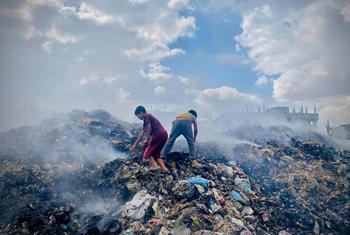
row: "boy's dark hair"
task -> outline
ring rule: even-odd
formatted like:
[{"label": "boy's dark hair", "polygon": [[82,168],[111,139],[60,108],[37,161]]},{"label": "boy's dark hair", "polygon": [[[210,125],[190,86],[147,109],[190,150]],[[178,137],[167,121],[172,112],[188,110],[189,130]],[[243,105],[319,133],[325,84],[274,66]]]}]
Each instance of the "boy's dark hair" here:
[{"label": "boy's dark hair", "polygon": [[136,115],[142,113],[146,113],[146,111],[145,107],[141,106],[137,106],[134,113]]},{"label": "boy's dark hair", "polygon": [[188,113],[190,113],[197,118],[197,112],[194,110],[189,110]]}]

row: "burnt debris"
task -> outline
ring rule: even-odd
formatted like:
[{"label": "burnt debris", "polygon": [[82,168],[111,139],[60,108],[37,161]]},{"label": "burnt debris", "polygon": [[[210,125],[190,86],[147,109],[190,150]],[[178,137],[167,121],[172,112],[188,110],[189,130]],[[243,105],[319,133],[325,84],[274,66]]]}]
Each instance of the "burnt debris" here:
[{"label": "burnt debris", "polygon": [[[220,145],[200,143],[196,156],[189,156],[184,153],[174,152],[167,158],[166,164],[171,173],[150,172],[138,153],[128,155],[128,149],[134,141],[141,126],[127,123],[112,117],[106,111],[99,110],[91,112],[76,111],[45,121],[38,126],[21,128],[1,134],[0,153],[1,157],[0,194],[0,234],[210,234],[346,234],[350,232],[349,188],[350,172],[349,168],[350,154],[327,145],[321,137],[316,135],[298,136],[288,129],[282,140],[276,135],[267,139],[255,137],[240,129],[233,133],[243,135],[250,142],[229,147],[230,151],[222,151]],[[274,127],[279,131],[284,128]]]}]

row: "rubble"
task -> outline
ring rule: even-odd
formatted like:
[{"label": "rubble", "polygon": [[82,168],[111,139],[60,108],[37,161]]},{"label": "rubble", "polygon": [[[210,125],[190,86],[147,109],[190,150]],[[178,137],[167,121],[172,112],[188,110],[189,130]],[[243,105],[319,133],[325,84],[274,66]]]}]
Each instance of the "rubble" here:
[{"label": "rubble", "polygon": [[[233,146],[232,152],[221,151],[219,145],[211,144],[199,144],[198,155],[192,156],[178,152],[171,153],[165,161],[170,173],[150,172],[145,161],[138,154],[128,155],[127,150],[135,139],[140,126],[126,123],[112,117],[106,112],[99,110],[91,112],[76,111],[52,120],[48,120],[36,127],[22,128],[1,134],[0,156],[2,160],[0,166],[0,208],[2,212],[0,219],[0,234],[7,234],[203,234],[239,234],[243,235],[258,234],[349,234],[349,198],[350,156],[349,152],[336,150],[323,142],[308,140],[294,136],[284,136],[282,142],[258,138],[245,132],[245,135],[259,142]],[[97,143],[108,146],[114,154],[112,158],[103,158],[112,153],[107,148],[97,151],[87,152],[83,146]]]},{"label": "rubble", "polygon": [[317,234],[347,234],[350,230],[350,204],[349,200],[350,166],[350,160],[348,151],[338,151],[333,147],[310,140],[305,141],[298,138],[290,138],[288,145],[282,144],[278,145],[266,143],[262,145],[251,145],[247,144],[234,146],[234,154],[238,165],[250,176],[258,194],[261,195],[258,200],[253,200],[256,207],[256,213],[260,214],[265,228],[276,233],[284,234],[285,229],[294,234],[312,233]]}]

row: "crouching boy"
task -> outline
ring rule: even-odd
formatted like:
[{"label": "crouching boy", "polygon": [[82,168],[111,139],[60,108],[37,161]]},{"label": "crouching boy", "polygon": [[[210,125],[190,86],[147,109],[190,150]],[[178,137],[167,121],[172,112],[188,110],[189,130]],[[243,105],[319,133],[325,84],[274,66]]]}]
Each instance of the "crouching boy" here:
[{"label": "crouching boy", "polygon": [[146,135],[146,140],[144,141],[144,145],[142,153],[142,156],[150,161],[150,170],[155,171],[159,169],[165,173],[169,172],[164,163],[161,157],[161,152],[167,140],[168,136],[166,131],[157,118],[150,114],[146,112],[146,109],[142,106],[138,106],[135,111],[135,115],[141,120],[143,120],[143,128],[134,144],[130,149],[130,152],[133,152],[138,144],[142,139],[145,133]]}]

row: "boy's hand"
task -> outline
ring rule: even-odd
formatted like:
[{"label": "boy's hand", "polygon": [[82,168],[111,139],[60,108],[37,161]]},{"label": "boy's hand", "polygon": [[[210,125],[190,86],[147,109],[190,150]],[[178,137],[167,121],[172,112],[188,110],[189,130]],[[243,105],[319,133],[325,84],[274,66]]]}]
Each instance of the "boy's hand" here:
[{"label": "boy's hand", "polygon": [[151,139],[146,139],[144,142],[145,145],[150,145],[151,143]]},{"label": "boy's hand", "polygon": [[133,146],[129,148],[130,153],[131,153],[136,149],[136,145],[133,145]]}]

